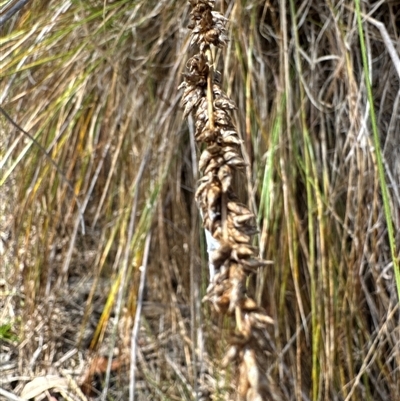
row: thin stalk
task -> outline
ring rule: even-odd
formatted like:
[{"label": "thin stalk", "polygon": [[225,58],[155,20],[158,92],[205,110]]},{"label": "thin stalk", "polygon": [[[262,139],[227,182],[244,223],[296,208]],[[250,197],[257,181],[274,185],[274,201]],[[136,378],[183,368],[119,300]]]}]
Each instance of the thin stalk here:
[{"label": "thin stalk", "polygon": [[139,269],[141,273],[138,294],[137,304],[135,316],[134,325],[132,330],[131,341],[131,350],[130,373],[129,396],[130,401],[135,401],[135,389],[136,377],[135,373],[136,369],[136,362],[137,352],[138,336],[140,325],[140,320],[142,309],[145,284],[151,240],[151,230],[146,238],[144,249],[143,261],[141,266]]},{"label": "thin stalk", "polygon": [[362,22],[360,4],[360,0],[355,0],[356,8],[356,12],[359,34],[362,60],[363,62],[365,85],[366,84],[370,118],[372,127],[376,161],[378,170],[379,180],[381,190],[384,209],[384,213],[387,226],[388,236],[396,284],[398,298],[400,302],[400,273],[398,252],[396,248],[395,235],[390,207],[389,192],[386,181],[382,155],[374,105],[374,101],[370,79],[370,73],[368,64],[367,53],[364,37],[364,32]]},{"label": "thin stalk", "polygon": [[[320,323],[318,316],[318,311],[317,286],[315,245],[314,216],[314,211],[316,207],[313,194],[313,180],[314,182],[312,160],[314,159],[312,145],[309,135],[304,107],[304,87],[300,83],[300,114],[304,146],[304,170],[306,185],[307,209],[308,231],[309,244],[308,245],[309,256],[308,265],[310,274],[311,286],[311,305],[312,327],[312,400],[317,401],[319,394],[319,359]],[[290,8],[292,20],[292,28],[295,39],[295,53],[297,72],[301,77],[302,71],[299,51],[300,47],[298,34],[296,12],[294,0],[290,0]]]}]

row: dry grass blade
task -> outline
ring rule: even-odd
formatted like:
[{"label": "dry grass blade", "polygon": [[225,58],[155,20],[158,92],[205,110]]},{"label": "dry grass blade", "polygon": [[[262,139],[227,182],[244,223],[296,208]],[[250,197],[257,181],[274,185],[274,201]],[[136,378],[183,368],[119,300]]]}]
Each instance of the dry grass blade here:
[{"label": "dry grass blade", "polygon": [[22,398],[17,396],[16,395],[5,390],[0,388],[0,395],[2,395],[6,400],[13,401],[26,401]]},{"label": "dry grass blade", "polygon": [[28,0],[18,0],[16,1],[6,2],[7,4],[6,5],[1,7],[0,12],[0,27],[2,26],[19,11],[30,1]]}]

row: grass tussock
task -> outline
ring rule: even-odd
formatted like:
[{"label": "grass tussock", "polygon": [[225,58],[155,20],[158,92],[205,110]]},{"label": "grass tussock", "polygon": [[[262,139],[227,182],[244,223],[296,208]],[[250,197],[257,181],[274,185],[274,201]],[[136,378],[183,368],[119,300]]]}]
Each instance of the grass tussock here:
[{"label": "grass tussock", "polygon": [[[216,315],[207,303],[201,304],[209,283],[207,246],[194,198],[198,181],[197,158],[205,150],[195,144],[196,121],[184,122],[179,88],[188,58],[195,53],[189,38],[190,4],[173,1],[30,1],[0,29],[0,106],[45,149],[46,153],[1,114],[0,119],[0,275],[0,392],[26,397],[47,391],[60,399],[125,399],[154,400],[235,399],[237,393],[234,364],[223,367],[224,351],[231,345],[233,325]],[[253,244],[259,246],[261,259],[272,261],[244,280],[245,290],[274,321],[259,332],[258,374],[267,378],[265,393],[283,400],[384,401],[400,399],[399,264],[400,194],[399,142],[400,78],[400,3],[396,1],[247,1],[237,2],[216,1],[215,9],[230,20],[225,26],[226,44],[212,55],[215,68],[222,72],[219,85],[236,107],[231,111],[232,125],[243,143],[233,145],[244,158],[243,174],[235,175],[232,184],[242,203],[256,215],[259,233]],[[38,379],[55,375],[63,383],[44,389]],[[6,0],[0,6],[8,8],[12,2]]]}]

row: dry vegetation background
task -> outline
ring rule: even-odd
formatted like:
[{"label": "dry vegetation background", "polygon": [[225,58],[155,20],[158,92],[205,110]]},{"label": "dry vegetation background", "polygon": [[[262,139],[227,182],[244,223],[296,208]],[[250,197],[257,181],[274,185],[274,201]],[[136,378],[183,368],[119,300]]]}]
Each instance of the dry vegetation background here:
[{"label": "dry vegetation background", "polygon": [[[133,384],[137,400],[235,400],[235,367],[220,365],[233,328],[228,321],[217,317],[209,304],[201,302],[208,285],[207,253],[194,196],[198,174],[192,120],[184,122],[178,88],[190,53],[187,27],[190,8],[186,1],[32,0],[0,30],[0,106],[47,151],[62,175],[37,146],[1,114],[0,119],[0,399],[14,399],[82,400],[89,399],[126,400]],[[257,217],[260,232],[257,241],[262,257],[273,262],[248,281],[248,290],[275,321],[264,334],[266,374],[274,400],[381,401],[400,400],[400,275],[398,271],[400,211],[400,1],[244,0],[216,2],[216,8],[229,18],[227,46],[217,54],[217,65],[223,74],[223,88],[238,106],[233,115],[244,143],[241,149],[248,164],[245,173],[250,181],[248,202]],[[146,274],[140,325],[135,325],[140,279]],[[131,337],[137,327],[137,349],[132,352]],[[130,369],[132,354],[136,357],[135,383]]]}]

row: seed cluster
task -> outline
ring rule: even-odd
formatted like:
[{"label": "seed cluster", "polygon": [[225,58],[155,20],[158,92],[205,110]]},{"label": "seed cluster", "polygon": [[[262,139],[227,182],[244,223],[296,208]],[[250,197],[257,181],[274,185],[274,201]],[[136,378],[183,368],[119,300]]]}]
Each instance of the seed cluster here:
[{"label": "seed cluster", "polygon": [[198,143],[202,143],[204,148],[200,156],[199,167],[202,177],[199,182],[195,197],[202,215],[204,228],[209,231],[219,245],[210,257],[215,269],[206,297],[214,306],[217,312],[235,317],[236,329],[231,345],[222,364],[237,363],[239,379],[237,388],[240,398],[250,401],[267,400],[268,382],[260,367],[260,363],[255,356],[263,353],[265,337],[263,333],[271,320],[262,308],[258,307],[255,301],[246,294],[246,278],[265,263],[257,257],[258,249],[251,244],[251,238],[256,232],[253,215],[247,206],[239,202],[232,187],[234,172],[245,165],[240,149],[241,142],[231,116],[231,112],[236,106],[221,88],[221,74],[213,69],[213,64],[211,47],[223,47],[227,41],[225,30],[226,18],[213,10],[215,0],[189,0],[192,7],[189,28],[193,30],[191,44],[198,47],[199,52],[188,60],[184,81],[180,86],[183,90],[182,103],[185,118],[193,112],[195,120],[195,138]]}]

